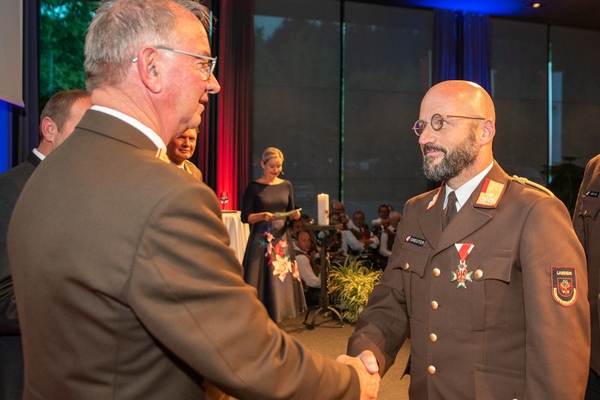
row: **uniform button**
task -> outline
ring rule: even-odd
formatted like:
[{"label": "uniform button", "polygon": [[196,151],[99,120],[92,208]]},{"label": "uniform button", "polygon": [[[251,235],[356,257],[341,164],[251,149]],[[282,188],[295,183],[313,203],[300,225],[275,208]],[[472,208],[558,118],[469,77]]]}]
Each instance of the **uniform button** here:
[{"label": "uniform button", "polygon": [[432,309],[435,310],[437,310],[439,305],[438,304],[436,301],[432,301],[430,304]]},{"label": "uniform button", "polygon": [[600,298],[600,293],[598,296],[599,300]]},{"label": "uniform button", "polygon": [[429,336],[429,340],[433,343],[435,343],[437,340],[437,335],[433,333],[432,332]]},{"label": "uniform button", "polygon": [[432,375],[436,373],[436,368],[432,365],[431,364],[428,368],[428,372],[431,376]]},{"label": "uniform button", "polygon": [[586,216],[588,212],[587,209],[583,211],[583,216]]},{"label": "uniform button", "polygon": [[408,270],[409,268],[409,263],[405,263],[405,264],[403,268],[404,270]]},{"label": "uniform button", "polygon": [[474,272],[475,278],[480,279],[482,278],[484,273],[483,272],[482,270],[478,269]]},{"label": "uniform button", "polygon": [[432,272],[435,277],[439,277],[441,273],[440,269],[438,268],[434,268]]}]

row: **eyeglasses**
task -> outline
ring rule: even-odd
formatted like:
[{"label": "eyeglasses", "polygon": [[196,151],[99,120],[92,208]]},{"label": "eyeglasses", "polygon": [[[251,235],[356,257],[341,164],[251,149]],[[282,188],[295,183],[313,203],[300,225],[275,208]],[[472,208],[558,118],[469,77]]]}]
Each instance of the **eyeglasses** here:
[{"label": "eyeglasses", "polygon": [[[155,45],[154,48],[161,50],[165,50],[187,55],[200,59],[204,61],[200,67],[199,67],[203,75],[205,81],[209,79],[213,72],[216,66],[217,58],[210,57],[189,52],[184,51],[160,45]],[[137,62],[138,58],[136,56],[132,61],[133,63]]]},{"label": "eyeglasses", "polygon": [[[486,120],[482,117],[475,117],[452,115],[447,115],[445,119],[442,115],[438,114],[434,114],[431,119],[430,125],[433,130],[438,131],[443,127],[444,122],[446,122],[446,119],[453,118],[460,118],[476,120]],[[428,123],[423,120],[417,120],[412,128],[417,136],[421,136],[424,130]]]}]

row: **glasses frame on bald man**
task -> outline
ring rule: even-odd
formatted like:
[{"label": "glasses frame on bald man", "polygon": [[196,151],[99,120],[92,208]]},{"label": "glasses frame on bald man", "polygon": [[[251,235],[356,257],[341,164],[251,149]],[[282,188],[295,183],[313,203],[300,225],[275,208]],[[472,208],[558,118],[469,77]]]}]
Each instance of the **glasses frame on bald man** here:
[{"label": "glasses frame on bald man", "polygon": [[[164,50],[182,54],[194,57],[203,60],[205,60],[207,65],[200,68],[201,72],[203,72],[203,76],[205,81],[209,80],[214,71],[217,61],[217,57],[210,57],[181,50],[176,49],[169,47],[161,45],[154,45],[153,47],[160,50]],[[135,57],[131,62],[136,63],[139,57]]]},{"label": "glasses frame on bald man", "polygon": [[429,124],[434,131],[438,131],[441,130],[446,119],[455,118],[459,118],[475,120],[486,120],[482,117],[476,117],[453,115],[448,115],[444,118],[441,114],[434,114],[431,119],[430,123],[420,119],[416,121],[412,129],[417,136],[421,136],[426,126]]}]

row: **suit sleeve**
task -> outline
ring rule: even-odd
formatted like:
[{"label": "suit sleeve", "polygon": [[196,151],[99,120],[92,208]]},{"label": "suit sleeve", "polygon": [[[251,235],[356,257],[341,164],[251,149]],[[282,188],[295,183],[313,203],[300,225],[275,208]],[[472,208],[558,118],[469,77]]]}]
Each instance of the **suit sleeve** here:
[{"label": "suit sleeve", "polygon": [[14,292],[11,272],[9,266],[7,250],[7,235],[9,222],[15,205],[18,199],[21,189],[14,186],[7,180],[0,181],[0,284],[0,335],[6,335],[19,334],[20,332]]},{"label": "suit sleeve", "polygon": [[[523,277],[523,290],[526,325],[526,355],[525,398],[530,399],[553,398],[583,398],[587,382],[590,352],[590,314],[587,293],[588,288],[585,259],[580,243],[573,231],[567,210],[559,200],[553,197],[543,197],[533,206],[525,222],[522,234],[520,250],[520,261]],[[553,269],[574,268],[575,275],[576,300],[571,303],[560,304],[553,296]]]},{"label": "suit sleeve", "polygon": [[144,325],[168,349],[223,390],[239,398],[274,399],[356,399],[360,390],[357,373],[349,367],[309,351],[275,325],[258,299],[255,288],[245,284],[242,278],[242,269],[232,249],[228,248],[228,234],[219,216],[219,206],[217,200],[207,187],[198,185],[170,194],[156,208],[145,229],[134,268],[127,299]]}]

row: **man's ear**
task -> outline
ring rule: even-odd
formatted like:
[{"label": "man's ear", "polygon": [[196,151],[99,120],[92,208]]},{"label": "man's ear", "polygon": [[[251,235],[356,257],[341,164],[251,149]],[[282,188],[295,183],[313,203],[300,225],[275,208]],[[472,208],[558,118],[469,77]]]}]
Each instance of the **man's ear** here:
[{"label": "man's ear", "polygon": [[52,143],[55,137],[58,133],[57,125],[49,116],[45,116],[41,123],[41,132],[43,137],[46,142]]},{"label": "man's ear", "polygon": [[151,92],[156,93],[161,92],[163,86],[161,73],[162,71],[162,64],[157,59],[158,51],[152,47],[145,47],[138,53],[137,62],[137,69],[143,83]]},{"label": "man's ear", "polygon": [[495,135],[495,126],[493,121],[489,119],[484,121],[481,142],[482,145],[492,141]]}]

